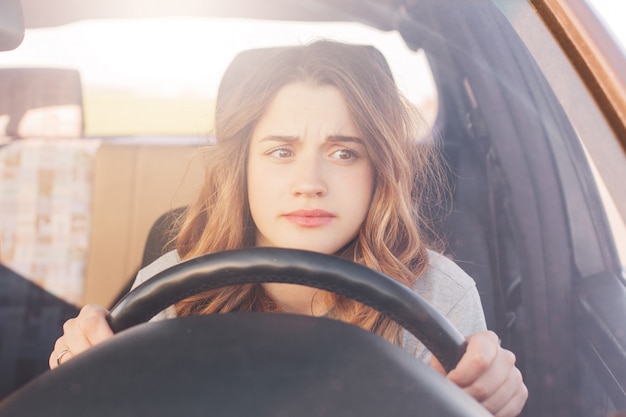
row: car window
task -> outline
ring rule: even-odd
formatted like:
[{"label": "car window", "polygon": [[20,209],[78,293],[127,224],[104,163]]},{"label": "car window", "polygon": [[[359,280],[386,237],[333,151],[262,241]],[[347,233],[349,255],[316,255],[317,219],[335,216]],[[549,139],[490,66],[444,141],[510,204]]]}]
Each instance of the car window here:
[{"label": "car window", "polygon": [[[203,135],[212,131],[211,119],[218,83],[230,60],[241,50],[258,47],[309,42],[315,39],[324,38],[372,44],[383,50],[400,87],[408,98],[419,106],[426,119],[432,123],[436,117],[437,99],[432,75],[423,53],[411,51],[397,32],[382,32],[357,24],[258,21],[242,19],[181,18],[87,20],[61,26],[28,30],[23,43],[18,50],[1,54],[0,67],[45,67],[78,68],[81,75],[85,113],[85,132],[89,136],[136,135]],[[229,33],[228,39],[224,39],[223,33]]]},{"label": "car window", "polygon": [[[626,200],[626,190],[621,179],[626,177],[626,158],[613,132],[595,103],[593,98],[544,24],[533,8],[525,2],[495,1],[497,5],[509,20],[524,42],[540,67],[552,90],[556,95],[575,130],[585,150],[587,161],[593,170],[595,183],[602,199],[604,208],[592,208],[600,211],[602,216],[606,215],[612,235],[615,241],[622,267],[626,269],[626,230],[623,205]],[[582,196],[576,197],[576,193],[564,192],[569,211],[572,240],[575,250],[577,264],[583,276],[590,276],[604,269],[603,265],[595,264],[593,259],[601,259],[600,253],[603,249],[602,243],[583,231],[596,227],[592,223],[600,220],[578,215],[577,207],[588,204]],[[569,179],[587,170],[576,166],[565,167],[570,158],[565,156],[567,149],[555,149],[555,156],[563,155],[562,164],[557,163],[566,187]]]},{"label": "car window", "polygon": [[587,0],[594,11],[605,24],[623,50],[626,51],[626,28],[623,24],[623,18],[626,14],[626,3],[609,0]]}]

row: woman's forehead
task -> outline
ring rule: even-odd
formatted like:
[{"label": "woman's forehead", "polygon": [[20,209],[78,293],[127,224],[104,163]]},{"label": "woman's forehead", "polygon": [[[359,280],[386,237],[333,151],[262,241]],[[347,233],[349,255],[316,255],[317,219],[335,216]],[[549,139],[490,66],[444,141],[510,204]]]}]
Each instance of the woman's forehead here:
[{"label": "woman's forehead", "polygon": [[326,139],[336,137],[347,137],[360,138],[360,133],[342,93],[335,87],[328,85],[315,85],[303,82],[296,82],[285,85],[281,88],[266,108],[255,127],[253,135],[254,140],[260,140],[266,137],[288,137],[301,138],[311,135],[322,136]]}]

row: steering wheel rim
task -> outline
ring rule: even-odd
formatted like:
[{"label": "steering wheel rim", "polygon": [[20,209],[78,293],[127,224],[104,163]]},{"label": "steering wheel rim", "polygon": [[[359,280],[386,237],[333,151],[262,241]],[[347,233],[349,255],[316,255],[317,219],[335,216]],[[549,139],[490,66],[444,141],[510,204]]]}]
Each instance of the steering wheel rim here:
[{"label": "steering wheel rim", "polygon": [[414,291],[385,275],[359,264],[341,258],[308,251],[279,248],[248,248],[208,254],[182,262],[159,273],[130,292],[111,309],[107,319],[113,331],[118,332],[147,321],[160,311],[177,302],[192,295],[208,290],[228,286],[254,283],[275,282],[304,285],[329,291],[351,298],[379,311],[395,321],[420,340],[440,362],[446,371],[454,369],[466,349],[465,339],[449,321]]},{"label": "steering wheel rim", "polygon": [[[382,415],[413,416],[417,410],[424,416],[489,416],[488,411],[460,388],[408,353],[373,333],[340,321],[300,314],[230,313],[184,317],[142,324],[129,329],[75,357],[62,366],[35,379],[0,404],[0,417],[63,415],[67,417],[125,415],[147,415],[158,417],[173,415],[204,416],[209,409],[213,414],[236,417],[253,414],[259,416],[294,415],[313,417],[324,415],[378,416]],[[314,278],[318,288],[347,288],[368,295],[374,288],[383,287],[383,295],[367,301],[384,307],[401,292],[400,298],[408,297],[408,307],[417,300],[420,308],[428,305],[407,288],[387,277],[350,262],[317,254],[271,249],[237,251],[182,263],[154,277],[113,309],[109,320],[119,329],[148,318],[154,312],[156,304],[171,303],[171,292],[208,279],[202,273],[212,269],[221,270],[223,285],[232,285],[231,274],[245,281],[239,271],[248,264],[259,266],[259,259],[265,259],[267,271],[280,271],[291,276],[295,264],[300,272],[295,279],[273,279],[273,281],[301,283]],[[326,269],[336,270],[338,263],[367,275],[374,274],[376,283],[357,275],[356,281],[347,283],[319,271]],[[268,272],[257,274],[254,282],[267,281]],[[405,306],[392,311],[401,319]],[[225,260],[235,264],[235,269],[224,268]],[[302,269],[302,262],[312,267],[315,273]],[[278,267],[287,260],[291,266],[286,269]]]}]

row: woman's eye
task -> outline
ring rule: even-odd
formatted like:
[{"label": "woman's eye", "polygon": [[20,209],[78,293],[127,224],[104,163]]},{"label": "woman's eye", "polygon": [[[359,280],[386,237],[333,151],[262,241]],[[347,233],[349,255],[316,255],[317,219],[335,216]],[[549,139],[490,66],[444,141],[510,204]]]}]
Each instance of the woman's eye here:
[{"label": "woman's eye", "polygon": [[290,150],[285,148],[280,148],[272,150],[272,151],[268,154],[280,159],[284,159],[292,157],[294,155],[293,151]]},{"label": "woman's eye", "polygon": [[357,154],[353,151],[349,149],[341,149],[332,153],[331,157],[344,161],[345,161],[357,158]]}]

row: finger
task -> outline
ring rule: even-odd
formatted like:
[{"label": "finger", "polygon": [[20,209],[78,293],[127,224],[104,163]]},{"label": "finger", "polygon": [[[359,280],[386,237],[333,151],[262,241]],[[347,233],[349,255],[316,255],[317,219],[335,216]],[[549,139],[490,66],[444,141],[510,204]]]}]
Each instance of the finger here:
[{"label": "finger", "polygon": [[[58,338],[56,342],[53,350],[50,355],[49,360],[49,366],[51,370],[59,366],[63,357],[71,353],[67,347],[63,336]],[[64,351],[66,354],[61,355]]]},{"label": "finger", "polygon": [[57,353],[54,359],[54,363],[55,362],[57,366],[61,366],[62,361],[65,360],[70,360],[73,356],[72,352],[68,349],[64,349]]},{"label": "finger", "polygon": [[106,320],[107,310],[99,306],[93,305],[88,305],[82,308],[78,316],[65,322],[63,326],[64,333],[63,338],[66,347],[71,351],[74,356],[111,337],[113,334]]},{"label": "finger", "polygon": [[496,417],[514,417],[520,415],[525,404],[528,398],[528,390],[523,381],[516,391],[513,397],[498,411],[495,414]]},{"label": "finger", "polygon": [[517,368],[513,367],[509,373],[505,382],[488,398],[481,404],[493,414],[502,416],[517,415],[523,406],[527,397],[527,390],[523,382],[521,373]]},{"label": "finger", "polygon": [[498,336],[490,331],[485,331],[471,336],[467,338],[468,343],[466,351],[457,365],[456,368],[449,372],[447,376],[450,380],[462,388],[469,387],[484,374],[490,369],[496,359],[500,349]]},{"label": "finger", "polygon": [[464,387],[464,390],[480,402],[490,399],[494,402],[503,401],[498,398],[491,398],[506,384],[511,372],[515,371],[515,357],[512,352],[499,348],[495,358],[492,363],[481,376],[474,380],[471,385]]},{"label": "finger", "polygon": [[113,336],[113,333],[106,319],[106,315],[108,314],[108,310],[98,305],[88,305],[83,308],[84,313],[82,318],[79,322],[80,329],[90,344],[92,346],[102,342]]},{"label": "finger", "polygon": [[64,336],[64,341],[66,346],[73,354],[78,354],[90,348],[92,345],[83,332],[79,321],[83,319],[80,315],[78,317],[66,321],[63,326]]},{"label": "finger", "polygon": [[80,353],[88,348],[105,340],[114,335],[106,321],[106,314],[109,312],[101,306],[91,304],[83,307],[78,316],[74,319],[68,320],[64,326],[64,330],[68,345],[74,354]]},{"label": "finger", "polygon": [[57,339],[54,348],[49,357],[49,365],[50,369],[54,369],[60,365],[61,363],[71,359],[76,354],[81,352],[90,347],[89,343],[84,336],[82,336],[78,330],[78,317],[67,321],[63,324],[64,335]]}]

